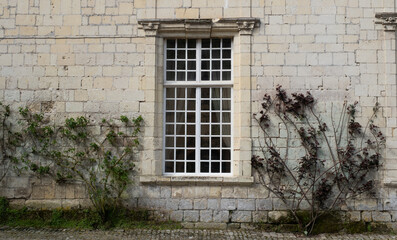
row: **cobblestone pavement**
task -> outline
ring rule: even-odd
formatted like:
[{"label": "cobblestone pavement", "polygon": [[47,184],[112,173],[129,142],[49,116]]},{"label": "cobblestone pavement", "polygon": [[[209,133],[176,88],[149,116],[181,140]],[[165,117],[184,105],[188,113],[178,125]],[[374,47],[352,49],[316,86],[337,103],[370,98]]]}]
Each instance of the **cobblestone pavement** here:
[{"label": "cobblestone pavement", "polygon": [[393,235],[377,235],[373,234],[367,235],[362,234],[348,235],[319,235],[314,237],[308,238],[289,233],[273,233],[250,230],[194,230],[190,229],[172,230],[150,230],[144,229],[112,231],[98,231],[100,230],[90,231],[67,230],[61,229],[43,229],[21,228],[16,229],[10,228],[0,228],[0,240],[7,239],[14,240],[21,239],[25,240],[30,239],[73,240],[77,239],[88,240],[94,239],[95,240],[131,239],[138,240],[178,240],[182,239],[195,240],[197,239],[202,240],[208,239],[215,240],[220,239],[224,240],[228,239],[232,240],[249,239],[262,239],[336,239],[352,239],[356,240],[369,239],[397,239],[397,236]]}]

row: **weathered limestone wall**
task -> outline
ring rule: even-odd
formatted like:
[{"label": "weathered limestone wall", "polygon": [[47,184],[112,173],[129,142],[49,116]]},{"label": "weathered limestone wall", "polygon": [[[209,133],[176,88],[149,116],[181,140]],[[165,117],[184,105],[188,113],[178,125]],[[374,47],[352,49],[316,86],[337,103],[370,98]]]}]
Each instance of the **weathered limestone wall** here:
[{"label": "weathered limestone wall", "polygon": [[[397,182],[397,141],[395,130],[397,126],[397,103],[395,47],[395,32],[384,32],[382,24],[375,24],[375,13],[395,11],[394,0],[265,0],[242,1],[238,0],[26,0],[0,0],[0,100],[15,106],[32,104],[38,111],[52,105],[51,111],[59,116],[87,114],[99,117],[110,116],[145,114],[152,110],[146,100],[154,98],[145,89],[146,65],[152,65],[145,56],[145,52],[155,51],[146,45],[144,32],[136,22],[143,19],[164,18],[229,18],[250,17],[259,18],[262,25],[251,35],[251,80],[255,83],[251,90],[253,112],[258,109],[258,102],[264,92],[273,92],[275,86],[279,84],[292,91],[310,91],[320,99],[320,106],[326,115],[330,102],[341,102],[345,99],[359,101],[364,117],[370,114],[376,100],[383,106],[379,122],[387,137],[387,148],[380,177],[378,198],[357,200],[344,207],[355,220],[397,221],[397,191],[392,185]],[[230,222],[242,223],[264,221],[278,214],[274,210],[285,210],[278,200],[270,197],[269,193],[256,184],[240,185],[217,183],[210,184],[182,183],[178,185],[150,183],[138,184],[129,190],[127,202],[131,205],[156,210],[157,217],[186,222],[215,222],[222,226]],[[39,207],[56,207],[87,206],[84,189],[75,185],[58,186],[49,180],[26,176],[19,177],[11,173],[0,185],[0,195],[12,199],[16,203]],[[253,138],[259,133],[254,126],[250,131]],[[146,144],[143,148],[150,148],[152,144]]]}]

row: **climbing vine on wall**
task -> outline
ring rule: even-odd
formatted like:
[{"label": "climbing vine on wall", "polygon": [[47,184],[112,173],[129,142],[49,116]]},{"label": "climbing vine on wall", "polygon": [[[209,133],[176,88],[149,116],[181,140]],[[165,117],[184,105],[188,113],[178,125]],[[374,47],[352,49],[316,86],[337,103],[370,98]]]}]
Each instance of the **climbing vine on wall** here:
[{"label": "climbing vine on wall", "polygon": [[[254,119],[258,122],[260,132],[259,136],[260,154],[252,156],[252,166],[256,170],[260,183],[283,202],[297,222],[304,233],[310,234],[318,218],[325,213],[335,209],[349,199],[365,193],[373,193],[375,183],[374,178],[380,165],[381,153],[385,143],[385,138],[380,129],[374,122],[380,109],[377,103],[373,108],[373,113],[366,121],[364,126],[357,121],[358,103],[350,104],[346,102],[340,107],[331,104],[330,116],[320,115],[316,108],[316,101],[309,91],[305,94],[295,93],[288,95],[285,90],[278,86],[274,97],[265,94],[259,113],[254,114]],[[285,139],[286,143],[282,146],[278,145],[281,141],[278,135],[273,133],[275,128],[285,132]],[[300,209],[308,209],[310,213],[308,218],[302,218],[299,214]],[[291,147],[301,149],[302,155],[291,154]],[[334,109],[339,109],[337,120],[334,119]],[[328,117],[329,121],[324,121],[323,117]]]}]

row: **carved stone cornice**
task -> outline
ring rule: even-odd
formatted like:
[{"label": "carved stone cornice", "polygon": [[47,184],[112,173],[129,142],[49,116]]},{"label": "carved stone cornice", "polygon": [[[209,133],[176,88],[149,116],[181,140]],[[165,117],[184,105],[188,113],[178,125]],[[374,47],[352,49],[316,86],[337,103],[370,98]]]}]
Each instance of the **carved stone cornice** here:
[{"label": "carved stone cornice", "polygon": [[396,30],[397,22],[397,13],[393,12],[385,12],[383,13],[377,13],[375,14],[375,18],[379,19],[379,20],[375,22],[375,23],[384,25],[385,31],[394,31]]},{"label": "carved stone cornice", "polygon": [[138,22],[143,30],[145,31],[146,36],[176,37],[185,38],[200,38],[223,37],[231,37],[237,33],[244,35],[251,35],[255,27],[259,27],[260,23],[259,19],[255,18],[225,18],[221,19],[155,19],[139,20]]}]

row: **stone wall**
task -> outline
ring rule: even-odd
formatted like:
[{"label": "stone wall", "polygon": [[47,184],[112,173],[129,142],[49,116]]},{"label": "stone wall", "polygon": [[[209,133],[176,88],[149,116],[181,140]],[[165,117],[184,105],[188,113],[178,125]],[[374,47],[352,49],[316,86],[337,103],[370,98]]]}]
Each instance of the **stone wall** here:
[{"label": "stone wall", "polygon": [[[276,84],[292,91],[311,91],[320,101],[319,105],[326,114],[331,101],[337,103],[346,99],[359,102],[363,118],[369,115],[375,102],[379,101],[382,107],[379,123],[387,137],[387,145],[379,178],[379,190],[376,198],[356,200],[343,207],[351,213],[352,219],[390,222],[397,220],[397,191],[393,186],[397,181],[396,149],[397,105],[396,90],[395,33],[384,31],[382,24],[376,24],[375,12],[393,12],[396,7],[393,0],[298,0],[254,0],[250,1],[226,0],[0,0],[0,100],[14,106],[32,105],[34,109],[50,111],[60,118],[84,114],[96,117],[142,114],[145,119],[154,119],[153,92],[148,90],[149,75],[157,69],[146,67],[156,65],[151,56],[157,44],[148,43],[138,20],[153,19],[258,18],[261,24],[248,38],[251,50],[244,60],[251,62],[248,71],[250,77],[251,113],[257,111],[262,93],[273,92]],[[187,181],[159,181],[158,177],[155,181],[138,182],[128,192],[126,202],[131,206],[151,209],[158,218],[189,222],[243,223],[265,221],[279,210],[285,210],[281,203],[258,185],[247,180],[215,181],[208,179],[200,179],[201,183],[196,183],[194,179]],[[15,204],[46,208],[55,207],[87,206],[84,189],[76,185],[59,186],[48,180],[27,176],[20,177],[11,172],[0,185],[0,195],[14,200]],[[150,136],[145,136],[143,148],[151,150],[157,143]],[[253,139],[258,136],[258,130],[248,116],[247,125],[253,125],[250,134]],[[155,159],[153,165],[161,166],[161,159]],[[250,145],[254,151],[257,147],[254,140]],[[237,104],[244,96],[234,99]]]}]

